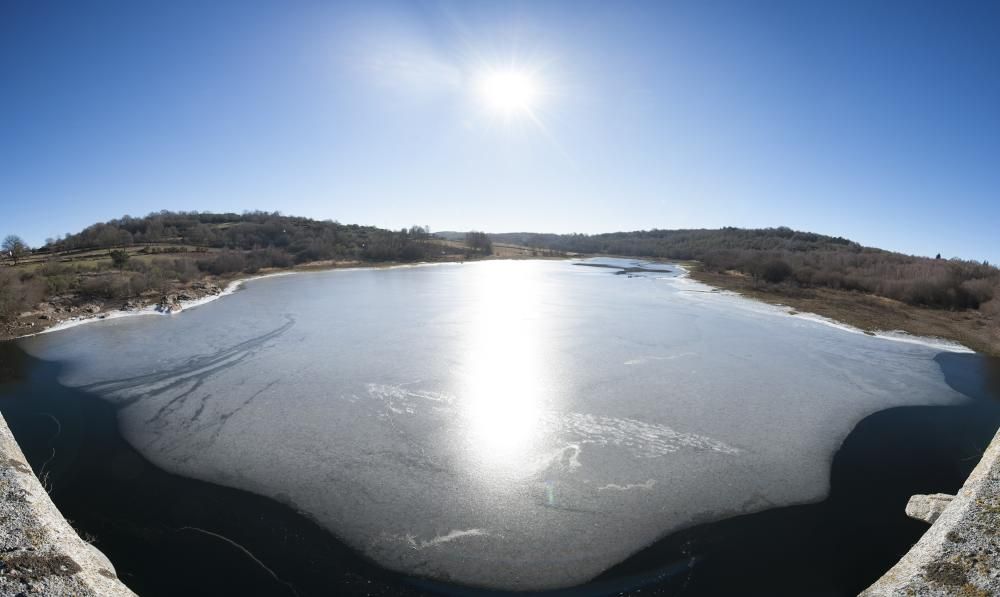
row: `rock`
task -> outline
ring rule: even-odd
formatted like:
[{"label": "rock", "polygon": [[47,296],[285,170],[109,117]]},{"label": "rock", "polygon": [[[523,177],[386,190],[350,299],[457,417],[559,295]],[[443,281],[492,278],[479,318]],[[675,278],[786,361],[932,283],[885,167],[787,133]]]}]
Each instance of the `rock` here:
[{"label": "rock", "polygon": [[947,494],[938,493],[929,495],[919,494],[911,496],[906,506],[905,511],[909,517],[932,524],[937,520],[945,509],[951,502],[955,496]]},{"label": "rock", "polygon": [[95,304],[88,304],[81,307],[81,310],[87,313],[95,314],[100,312],[101,310],[100,306]]},{"label": "rock", "polygon": [[43,313],[38,316],[38,319],[43,320],[48,320],[53,319],[51,315],[47,313]]},{"label": "rock", "polygon": [[157,305],[156,310],[163,313],[170,313],[181,310],[181,306],[178,300],[178,296],[173,294],[163,295]]},{"label": "rock", "polygon": [[134,311],[138,310],[142,307],[138,302],[130,300],[125,302],[121,308],[122,311]]}]

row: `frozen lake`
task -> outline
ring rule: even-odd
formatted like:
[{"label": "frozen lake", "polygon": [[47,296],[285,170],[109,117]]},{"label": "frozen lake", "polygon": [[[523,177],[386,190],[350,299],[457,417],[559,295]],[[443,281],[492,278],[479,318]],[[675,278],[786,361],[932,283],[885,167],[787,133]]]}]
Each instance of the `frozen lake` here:
[{"label": "frozen lake", "polygon": [[[552,588],[583,583],[665,535],[694,524],[827,497],[832,456],[862,417],[897,405],[957,405],[969,399],[948,386],[934,358],[942,348],[856,334],[704,287],[674,271],[625,275],[563,261],[494,261],[477,263],[310,273],[254,280],[231,296],[174,315],[120,318],[26,339],[18,344],[32,356],[62,364],[60,384],[94,393],[117,405],[121,432],[147,459],[172,472],[273,497],[306,513],[352,547],[394,571],[504,590]],[[590,262],[630,265],[632,261],[603,259]]]}]

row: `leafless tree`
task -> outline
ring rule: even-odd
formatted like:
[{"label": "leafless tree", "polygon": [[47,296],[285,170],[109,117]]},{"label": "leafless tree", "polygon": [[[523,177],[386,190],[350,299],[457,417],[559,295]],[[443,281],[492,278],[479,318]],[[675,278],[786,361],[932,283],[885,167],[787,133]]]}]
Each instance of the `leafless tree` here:
[{"label": "leafless tree", "polygon": [[13,261],[15,266],[21,258],[28,254],[29,248],[22,238],[16,235],[12,234],[4,238],[2,245],[3,252]]}]

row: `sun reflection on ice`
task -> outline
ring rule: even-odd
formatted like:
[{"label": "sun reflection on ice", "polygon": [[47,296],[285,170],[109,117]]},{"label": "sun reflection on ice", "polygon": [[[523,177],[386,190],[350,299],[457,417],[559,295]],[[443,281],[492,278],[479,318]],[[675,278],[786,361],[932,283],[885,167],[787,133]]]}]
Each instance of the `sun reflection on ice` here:
[{"label": "sun reflection on ice", "polygon": [[545,329],[537,307],[543,293],[542,273],[513,263],[496,262],[477,268],[468,288],[472,295],[467,347],[459,372],[459,393],[462,430],[467,440],[470,459],[488,477],[523,477],[531,472],[534,452],[542,433],[541,425],[550,386],[546,368]]}]

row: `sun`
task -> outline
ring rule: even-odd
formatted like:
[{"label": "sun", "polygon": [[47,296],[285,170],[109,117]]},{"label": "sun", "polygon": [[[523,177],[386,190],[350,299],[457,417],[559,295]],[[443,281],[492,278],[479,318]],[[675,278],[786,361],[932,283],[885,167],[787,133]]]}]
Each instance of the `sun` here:
[{"label": "sun", "polygon": [[481,100],[486,108],[493,112],[508,118],[521,115],[532,116],[540,99],[541,91],[539,82],[533,73],[524,69],[508,68],[489,70],[482,74],[479,80],[477,90]]}]

